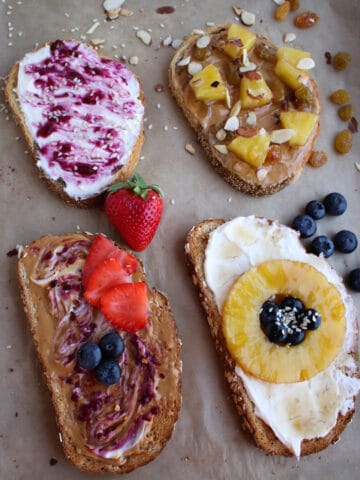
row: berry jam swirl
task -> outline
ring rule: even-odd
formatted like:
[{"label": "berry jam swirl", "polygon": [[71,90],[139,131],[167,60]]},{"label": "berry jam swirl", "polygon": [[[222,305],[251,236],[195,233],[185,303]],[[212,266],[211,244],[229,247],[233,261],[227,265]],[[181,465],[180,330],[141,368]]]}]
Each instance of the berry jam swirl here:
[{"label": "berry jam swirl", "polygon": [[106,386],[99,383],[93,372],[84,370],[77,364],[76,355],[79,345],[87,341],[97,342],[113,328],[98,310],[90,306],[82,297],[82,266],[91,244],[89,240],[72,241],[69,237],[69,244],[66,240],[57,245],[53,244],[41,251],[34,252],[38,257],[31,279],[36,284],[47,290],[49,313],[54,320],[54,337],[48,353],[48,362],[52,364],[53,371],[66,390],[72,409],[69,414],[74,429],[78,427],[78,436],[92,454],[104,458],[110,458],[120,456],[126,451],[135,446],[154,416],[158,413],[156,385],[161,375],[159,371],[159,346],[145,341],[137,335],[121,332],[125,345],[125,350],[118,360],[122,373],[120,380],[111,386]]},{"label": "berry jam swirl", "polygon": [[64,191],[71,197],[77,199],[85,199],[100,193],[111,183],[118,172],[127,162],[141,131],[144,108],[140,98],[140,88],[136,77],[120,62],[101,57],[91,48],[79,42],[58,40],[26,55],[19,65],[17,93],[26,125],[38,146],[37,157],[37,164],[53,182],[60,179],[65,183]]}]

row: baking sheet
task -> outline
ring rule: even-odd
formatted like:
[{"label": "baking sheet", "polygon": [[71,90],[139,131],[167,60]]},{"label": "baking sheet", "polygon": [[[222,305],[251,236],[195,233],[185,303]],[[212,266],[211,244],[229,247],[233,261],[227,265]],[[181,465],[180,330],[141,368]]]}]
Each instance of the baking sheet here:
[{"label": "baking sheet", "polygon": [[[324,451],[301,460],[268,457],[251,445],[241,430],[215,351],[205,319],[185,267],[183,249],[186,235],[193,224],[206,218],[254,214],[275,218],[287,224],[309,201],[335,190],[345,193],[350,207],[342,217],[318,221],[318,233],[332,235],[340,229],[351,229],[360,236],[359,186],[360,176],[353,163],[359,160],[359,134],[355,135],[352,152],[345,156],[336,155],[332,146],[335,133],[344,127],[327,97],[335,89],[344,87],[350,91],[357,115],[360,110],[358,53],[360,8],[359,1],[321,1],[301,0],[301,10],[312,9],[320,15],[320,23],[311,30],[299,31],[292,25],[293,13],[283,24],[273,21],[274,2],[267,0],[241,1],[240,5],[256,14],[256,24],[253,29],[268,36],[281,46],[283,33],[295,31],[297,35],[294,45],[311,51],[317,66],[313,74],[319,83],[323,102],[322,129],[316,148],[328,151],[329,162],[320,169],[306,168],[297,183],[270,197],[252,198],[235,191],[213,171],[167,89],[159,93],[153,88],[157,84],[167,85],[167,66],[175,50],[161,45],[161,40],[169,34],[179,39],[196,28],[205,28],[207,22],[222,23],[234,20],[233,1],[164,1],[126,0],[124,7],[134,10],[134,15],[106,22],[101,0],[62,1],[30,0],[1,0],[0,9],[1,77],[5,76],[14,62],[37,45],[58,38],[81,38],[97,19],[101,24],[89,38],[105,38],[103,52],[112,55],[139,56],[139,64],[131,68],[142,80],[146,98],[146,139],[138,169],[148,181],[160,184],[166,192],[164,216],[155,240],[142,255],[151,284],[165,291],[169,296],[183,343],[183,406],[174,434],[161,455],[153,462],[122,478],[141,479],[247,479],[358,479],[360,475],[358,431],[360,427],[360,415],[358,411],[338,443]],[[1,92],[0,139],[1,299],[1,319],[0,354],[2,369],[0,380],[1,403],[0,416],[0,476],[1,480],[44,478],[51,480],[63,478],[84,479],[91,476],[74,469],[63,456],[49,399],[26,325],[15,276],[16,258],[5,255],[18,244],[25,244],[46,233],[63,233],[77,230],[102,231],[118,241],[118,237],[101,210],[81,210],[65,205],[40,181],[28,155],[19,130],[4,107]],[[324,52],[345,50],[353,54],[353,61],[348,71],[337,73],[324,62]],[[359,252],[346,255],[335,254],[330,260],[342,276],[360,264]],[[135,35],[135,27],[151,30],[152,44],[146,47]],[[165,5],[175,6],[175,13],[160,16],[155,9]],[[197,152],[193,157],[184,150],[185,143],[191,143]],[[360,294],[354,294],[355,303],[360,307]]]}]

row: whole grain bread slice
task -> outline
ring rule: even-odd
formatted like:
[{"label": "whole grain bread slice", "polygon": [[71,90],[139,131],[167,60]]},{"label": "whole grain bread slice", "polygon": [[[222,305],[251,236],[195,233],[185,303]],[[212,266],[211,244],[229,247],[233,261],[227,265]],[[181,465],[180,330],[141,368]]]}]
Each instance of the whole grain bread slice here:
[{"label": "whole grain bread slice", "polygon": [[[214,168],[231,186],[240,191],[255,196],[269,195],[276,192],[297,180],[310,157],[316,140],[320,130],[320,119],[316,124],[304,147],[289,147],[287,143],[280,145],[282,154],[286,153],[288,160],[286,164],[282,161],[270,161],[262,168],[257,170],[249,168],[242,160],[238,159],[238,164],[243,165],[239,171],[232,167],[228,159],[229,153],[225,155],[215,148],[215,143],[221,144],[224,142],[218,141],[211,130],[215,127],[219,130],[224,124],[227,117],[222,118],[219,126],[219,117],[217,113],[215,123],[209,128],[204,128],[203,121],[209,122],[209,113],[205,114],[206,105],[202,104],[201,111],[201,119],[194,114],[193,103],[203,103],[196,100],[191,91],[187,92],[185,85],[179,83],[179,70],[178,63],[189,55],[190,51],[201,36],[210,36],[211,40],[209,48],[219,50],[216,44],[216,37],[227,31],[229,24],[223,24],[207,28],[203,34],[196,33],[188,36],[174,55],[170,64],[168,72],[170,91],[196,134],[199,142],[204,151],[209,162]],[[314,80],[309,77],[308,86],[313,95],[312,112],[320,115],[320,98],[317,86]],[[272,42],[267,38],[257,34],[257,41],[272,49],[276,48]],[[276,163],[277,169],[270,179],[269,171]],[[284,108],[288,108],[285,101]],[[188,81],[192,76],[188,75]],[[272,79],[276,78],[274,73]],[[230,154],[233,158],[235,154]]]},{"label": "whole grain bread slice", "polygon": [[[103,200],[105,192],[83,199],[78,199],[71,196],[64,190],[65,184],[61,178],[53,180],[37,165],[39,148],[31,133],[27,127],[17,94],[19,63],[14,64],[9,73],[4,90],[6,99],[9,105],[15,120],[22,132],[39,177],[45,182],[49,189],[59,196],[62,200],[71,205],[82,208],[88,208],[96,206]],[[124,181],[131,177],[137,165],[142,145],[144,141],[144,136],[143,127],[141,126],[136,142],[133,147],[129,157],[127,163],[120,168],[113,183]],[[139,100],[144,104],[145,102],[144,93],[140,82],[137,78],[139,82],[140,88]],[[96,52],[101,58],[115,60],[105,55],[102,55]],[[34,52],[42,48],[40,45]],[[46,45],[51,45],[55,42],[50,42]]]},{"label": "whole grain bread slice", "polygon": [[[185,249],[186,259],[192,281],[196,288],[210,328],[211,333],[215,343],[216,350],[224,369],[224,373],[229,385],[233,400],[240,419],[240,424],[253,443],[270,455],[293,456],[293,452],[277,438],[270,427],[261,419],[255,415],[255,407],[249,396],[241,378],[236,372],[236,363],[227,350],[226,343],[222,329],[222,317],[218,310],[213,292],[207,285],[204,268],[205,254],[209,236],[214,230],[225,222],[223,219],[208,219],[194,226],[188,234]],[[337,423],[325,437],[303,440],[301,446],[301,456],[319,452],[338,440],[340,435],[350,421],[354,413],[354,409],[348,411],[346,415],[338,414]]]},{"label": "whole grain bread slice", "polygon": [[[151,428],[147,428],[144,435],[135,444],[117,458],[106,458],[95,455],[85,448],[76,431],[76,419],[72,413],[74,400],[64,394],[64,384],[53,371],[52,363],[42,347],[43,342],[51,344],[54,339],[52,335],[47,334],[52,331],[50,316],[44,317],[46,299],[41,289],[34,287],[31,277],[33,266],[43,246],[54,240],[76,235],[76,239],[89,239],[93,237],[89,234],[70,234],[57,237],[50,235],[38,239],[20,251],[17,273],[22,301],[36,350],[51,397],[62,446],[66,457],[79,469],[94,473],[126,473],[153,460],[163,449],[171,436],[177,420],[181,402],[181,345],[174,317],[168,300],[165,294],[149,287],[149,310],[148,327],[139,332],[141,339],[150,342],[152,338],[160,337],[160,345],[164,350],[164,354],[157,352],[159,363],[157,367],[161,373],[157,378],[159,383],[156,388],[161,394],[157,396],[153,406],[156,410],[151,421]],[[143,266],[140,259],[135,281],[147,281]],[[113,397],[111,405],[118,409],[117,399]],[[169,384],[165,389],[161,382]]]}]

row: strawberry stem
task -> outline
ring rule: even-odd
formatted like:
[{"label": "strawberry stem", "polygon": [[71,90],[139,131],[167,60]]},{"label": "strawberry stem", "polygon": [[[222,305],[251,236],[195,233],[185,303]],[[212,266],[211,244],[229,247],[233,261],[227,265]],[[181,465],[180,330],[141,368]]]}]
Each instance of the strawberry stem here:
[{"label": "strawberry stem", "polygon": [[108,188],[108,193],[113,193],[121,189],[125,189],[132,190],[135,194],[139,196],[145,200],[147,199],[148,191],[153,190],[157,192],[162,198],[164,195],[161,188],[157,184],[152,184],[148,185],[139,173],[135,173],[133,178],[126,182],[122,182],[116,183],[112,185]]}]

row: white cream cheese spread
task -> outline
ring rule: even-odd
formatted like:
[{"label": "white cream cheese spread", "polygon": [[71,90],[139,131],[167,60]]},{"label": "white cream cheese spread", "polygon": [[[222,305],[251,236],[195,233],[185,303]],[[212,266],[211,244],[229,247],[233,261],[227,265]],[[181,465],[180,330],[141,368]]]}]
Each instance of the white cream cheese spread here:
[{"label": "white cream cheese spread", "polygon": [[211,233],[206,250],[205,271],[207,285],[214,293],[218,309],[221,313],[224,301],[233,283],[239,276],[250,268],[269,260],[286,259],[308,263],[325,275],[330,283],[334,284],[339,291],[346,309],[346,334],[342,351],[329,367],[309,380],[290,384],[276,384],[263,381],[247,374],[237,365],[235,373],[241,378],[249,395],[255,406],[255,414],[271,427],[278,439],[299,457],[301,452],[301,440],[323,437],[335,426],[339,412],[344,415],[354,407],[353,397],[360,391],[360,380],[351,376],[357,369],[354,358],[348,353],[355,350],[357,343],[357,324],[353,303],[346,291],[341,280],[335,271],[323,258],[307,253],[300,244],[297,233],[289,228],[268,220],[251,216],[239,217],[220,226]]},{"label": "white cream cheese spread", "polygon": [[119,171],[128,161],[141,131],[144,109],[140,96],[140,86],[136,78],[128,68],[120,62],[101,57],[90,47],[74,41],[57,41],[26,55],[19,64],[17,95],[26,126],[37,145],[37,166],[53,181],[60,179],[65,183],[64,190],[72,199],[85,199],[101,193],[114,181]]}]

